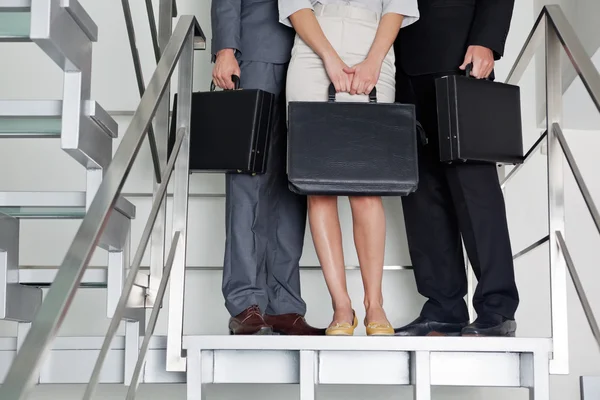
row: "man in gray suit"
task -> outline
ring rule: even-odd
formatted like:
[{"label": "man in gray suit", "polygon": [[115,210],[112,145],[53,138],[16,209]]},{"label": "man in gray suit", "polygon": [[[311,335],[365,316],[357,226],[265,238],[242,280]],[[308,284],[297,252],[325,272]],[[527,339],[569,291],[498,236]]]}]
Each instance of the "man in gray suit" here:
[{"label": "man in gray suit", "polygon": [[[306,215],[306,199],[289,192],[285,173],[286,131],[284,90],[287,66],[295,32],[279,23],[277,0],[212,0],[212,50],[214,63],[213,78],[216,85],[224,89],[234,89],[232,75],[240,76],[240,88],[245,89],[260,89],[277,95],[266,173],[261,175],[227,174],[226,179],[226,245],[222,286],[226,307],[231,315],[229,330],[231,334],[269,334],[273,332],[291,335],[324,335],[324,330],[311,327],[304,319],[306,307],[300,293],[299,263],[304,239]],[[233,118],[236,110],[231,110]]]}]

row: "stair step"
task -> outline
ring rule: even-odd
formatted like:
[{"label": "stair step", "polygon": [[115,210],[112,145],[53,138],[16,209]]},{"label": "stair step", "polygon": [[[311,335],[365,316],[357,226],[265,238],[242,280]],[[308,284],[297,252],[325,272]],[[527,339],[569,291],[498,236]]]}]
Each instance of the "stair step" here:
[{"label": "stair step", "polygon": [[31,118],[9,117],[0,117],[0,137],[18,137],[55,138],[59,138],[61,133],[61,119],[54,117],[35,117]]},{"label": "stair step", "polygon": [[[31,137],[38,138],[42,137],[51,138],[59,138],[61,134],[62,122],[62,100],[0,100],[0,138],[27,138]],[[118,136],[118,126],[114,119],[94,101],[87,101],[85,112],[108,136],[114,138]]]},{"label": "stair step", "polygon": [[[23,285],[39,287],[49,287],[53,282],[58,272],[59,267],[47,266],[20,266],[18,275],[19,277],[19,284]],[[86,269],[79,286],[86,288],[106,288],[108,280],[108,267],[104,266],[91,266]],[[147,287],[148,277],[149,273],[147,271],[143,272],[139,272],[136,277],[135,286],[140,287]]]},{"label": "stair step", "polygon": [[30,41],[30,25],[31,15],[29,11],[31,3],[31,0],[0,0],[0,42],[13,42]]},{"label": "stair step", "polygon": [[[86,192],[18,192],[0,192],[0,213],[22,219],[80,219],[84,217],[86,213]],[[125,198],[121,197],[117,201],[115,209],[127,217],[131,219],[135,218],[135,206]]]},{"label": "stair step", "polygon": [[[185,336],[183,342],[188,358],[188,386],[194,372],[200,374],[202,383],[299,383],[301,353],[308,352],[315,355],[316,384],[363,384],[408,385],[413,383],[413,363],[417,354],[429,354],[432,386],[454,386],[528,387],[525,377],[531,367],[531,355],[541,356],[548,360],[552,340],[544,338],[379,337],[355,336],[351,337],[267,336]],[[194,365],[202,365],[201,371],[192,371]],[[201,359],[194,358],[201,354]]]},{"label": "stair step", "polygon": [[[58,268],[45,267],[21,267],[19,270],[19,284],[38,287],[49,287],[54,280],[58,271]],[[107,267],[90,267],[85,271],[79,287],[94,288],[107,288]]]}]

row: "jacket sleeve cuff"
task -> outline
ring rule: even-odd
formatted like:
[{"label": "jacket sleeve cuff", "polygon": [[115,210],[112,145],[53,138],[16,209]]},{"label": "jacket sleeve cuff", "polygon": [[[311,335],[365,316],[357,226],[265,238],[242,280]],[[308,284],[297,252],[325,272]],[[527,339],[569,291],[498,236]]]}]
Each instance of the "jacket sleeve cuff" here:
[{"label": "jacket sleeve cuff", "polygon": [[212,46],[211,44],[211,49],[215,49],[211,51],[211,61],[212,63],[216,62],[216,58],[217,54],[220,50],[229,49],[233,49],[234,51],[234,55],[242,54],[241,53],[241,51],[237,48],[233,46],[228,46],[217,48],[214,44],[214,40]]},{"label": "jacket sleeve cuff", "polygon": [[493,34],[479,33],[481,34],[471,35],[469,42],[469,46],[480,46],[485,47],[491,50],[494,54],[494,59],[497,60],[501,59],[504,53],[507,34],[497,33]]},{"label": "jacket sleeve cuff", "polygon": [[514,5],[514,0],[506,0],[499,2],[482,2],[476,6],[476,13],[469,37],[468,45],[476,45],[486,47],[493,51],[495,60],[499,60],[503,56],[507,37],[509,32]]},{"label": "jacket sleeve cuff", "polygon": [[279,22],[289,27],[293,27],[289,18],[293,14],[300,10],[307,9],[314,10],[310,1],[311,0],[279,0]]}]

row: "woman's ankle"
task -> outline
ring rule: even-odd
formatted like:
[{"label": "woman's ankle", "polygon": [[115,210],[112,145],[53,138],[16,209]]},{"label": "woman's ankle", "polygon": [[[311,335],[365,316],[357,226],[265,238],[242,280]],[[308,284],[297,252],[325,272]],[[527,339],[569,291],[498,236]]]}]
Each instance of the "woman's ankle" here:
[{"label": "woman's ankle", "polygon": [[337,301],[333,301],[332,307],[333,307],[334,312],[346,312],[351,311],[353,310],[352,305],[350,298],[346,299],[345,299]]},{"label": "woman's ankle", "polygon": [[365,302],[365,306],[366,316],[365,314],[366,323],[371,323],[373,322],[378,323],[382,323],[389,322],[381,301],[373,301],[369,302]]},{"label": "woman's ankle", "polygon": [[375,297],[371,299],[365,299],[363,303],[365,308],[365,310],[378,310],[383,309],[383,298],[381,297]]}]

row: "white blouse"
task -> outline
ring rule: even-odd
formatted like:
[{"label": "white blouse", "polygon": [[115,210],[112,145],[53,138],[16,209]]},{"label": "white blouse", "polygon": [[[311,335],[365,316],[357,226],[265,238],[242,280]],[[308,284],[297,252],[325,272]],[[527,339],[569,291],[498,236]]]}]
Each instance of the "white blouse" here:
[{"label": "white blouse", "polygon": [[388,13],[397,13],[405,16],[402,26],[403,28],[417,21],[419,17],[419,13],[417,0],[278,0],[279,10],[280,22],[291,27],[289,16],[302,9],[314,9],[315,4],[342,4],[356,7],[365,8],[374,12],[380,17]]}]

